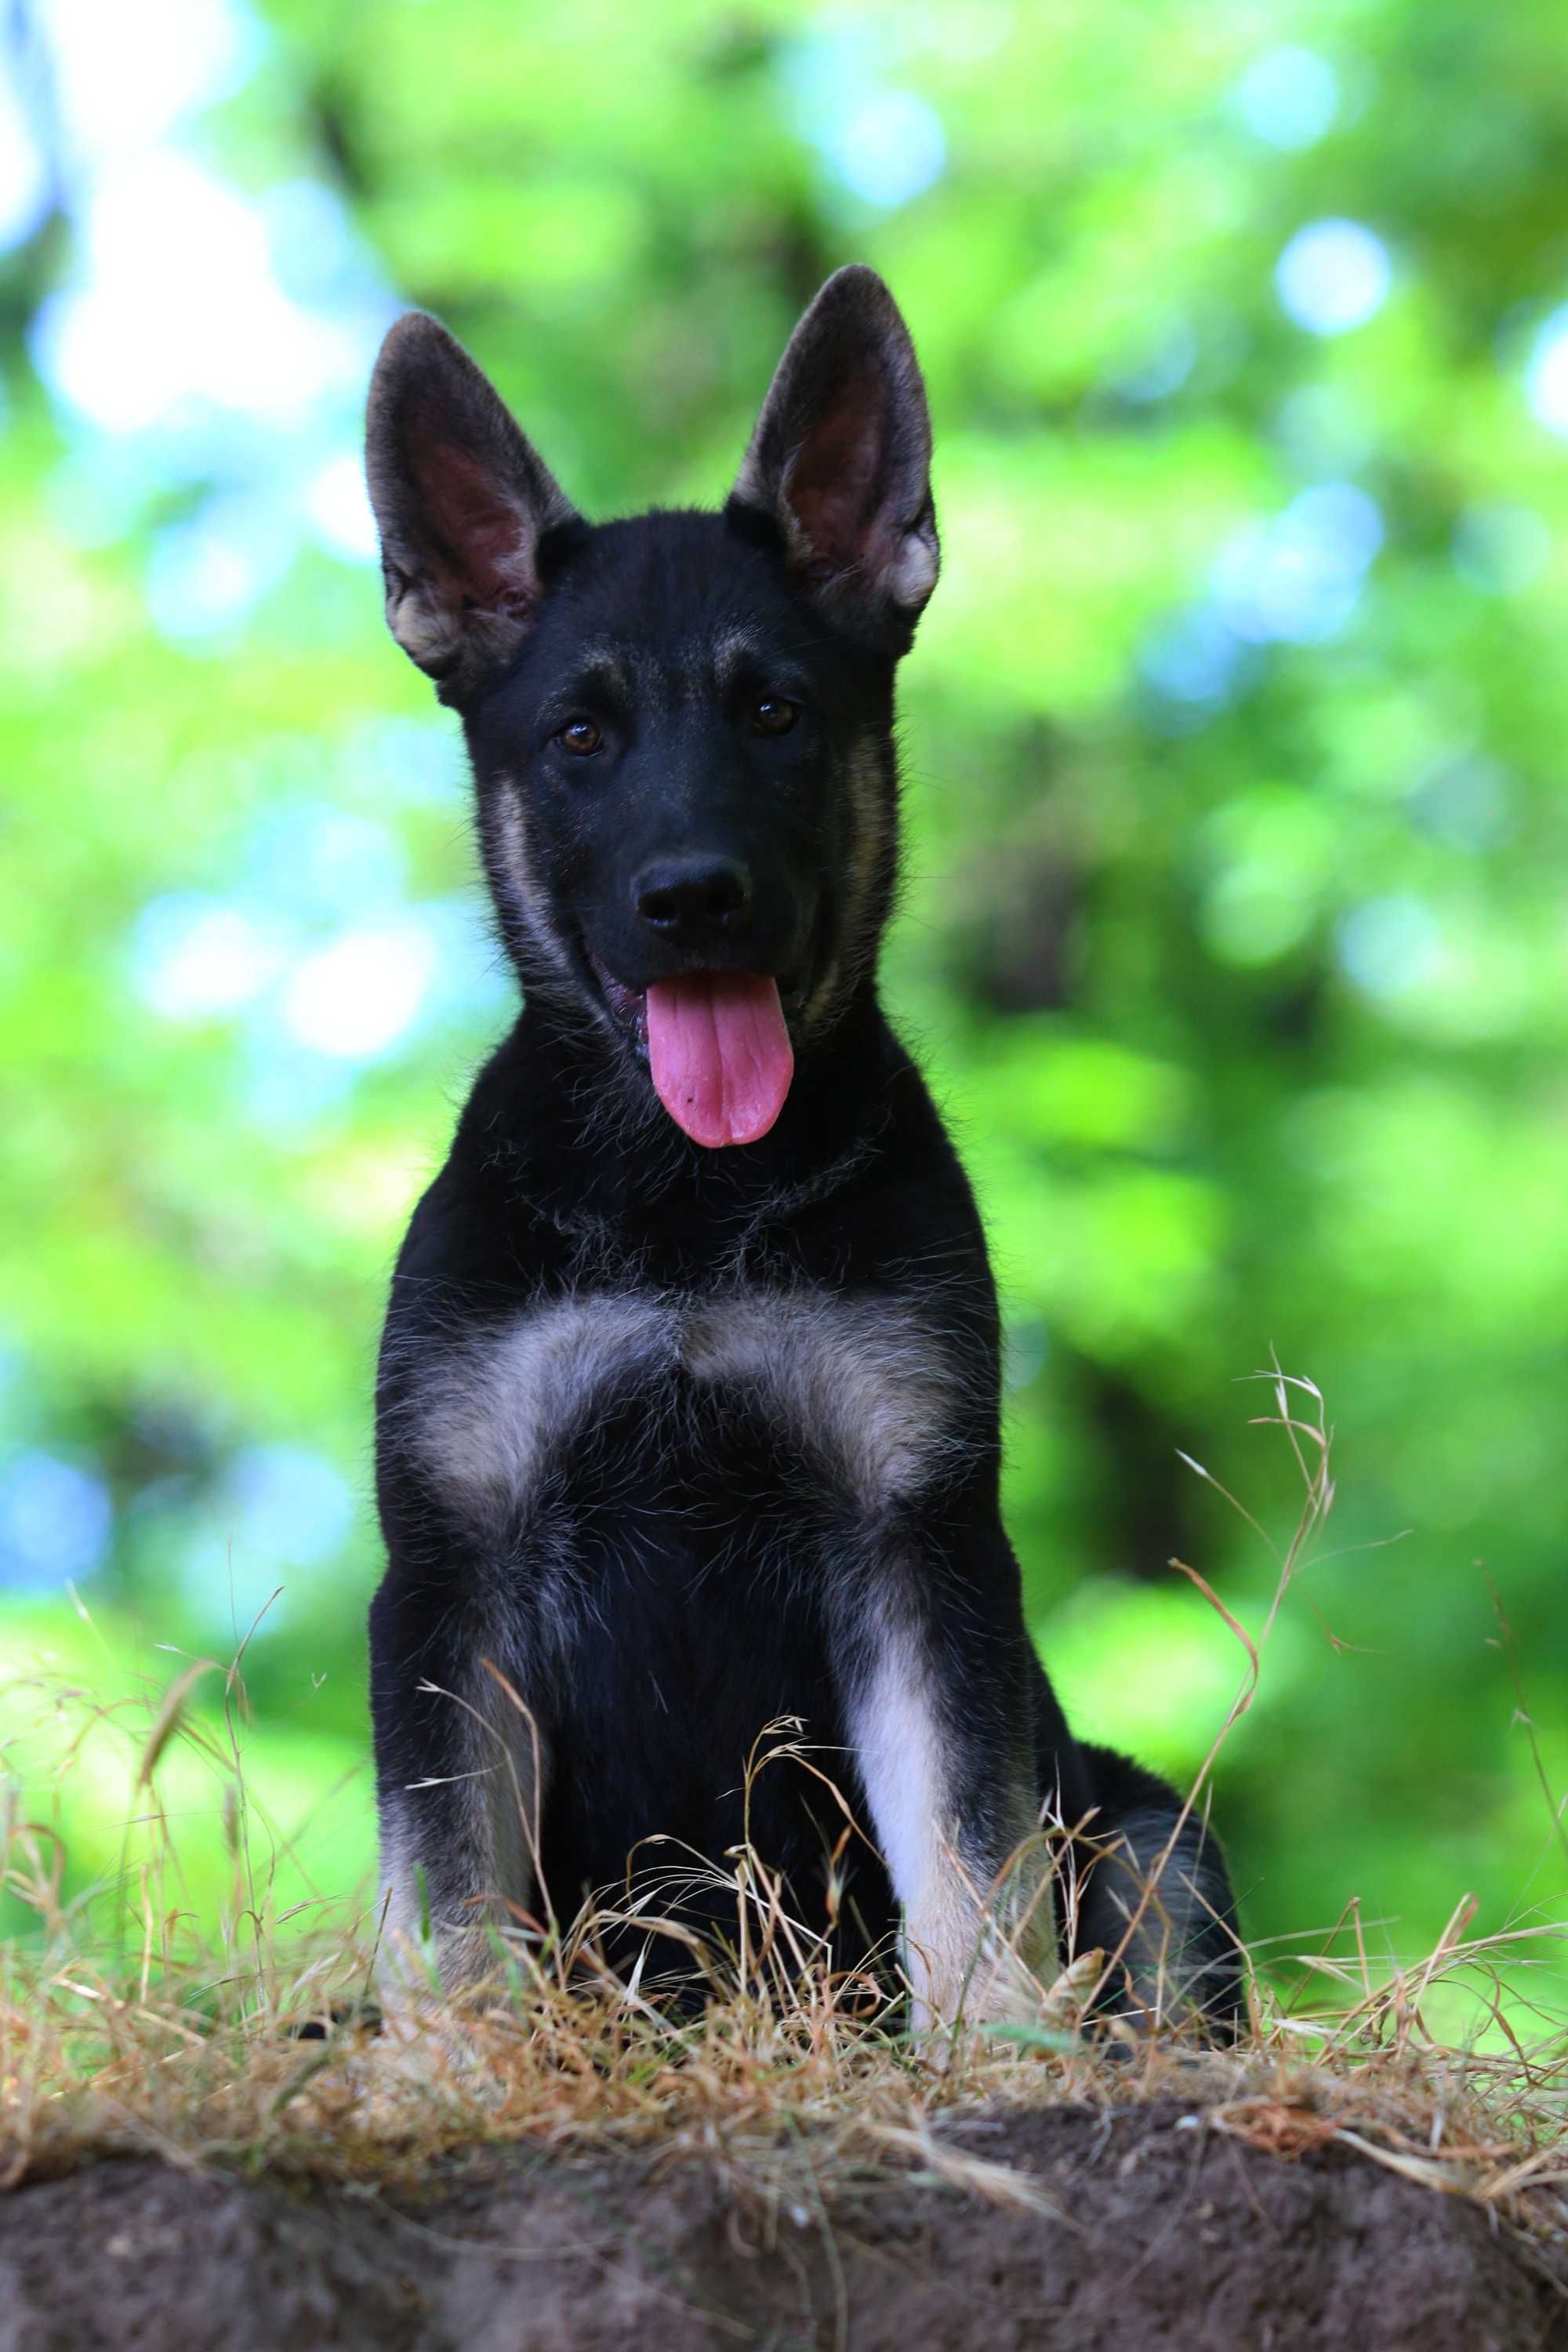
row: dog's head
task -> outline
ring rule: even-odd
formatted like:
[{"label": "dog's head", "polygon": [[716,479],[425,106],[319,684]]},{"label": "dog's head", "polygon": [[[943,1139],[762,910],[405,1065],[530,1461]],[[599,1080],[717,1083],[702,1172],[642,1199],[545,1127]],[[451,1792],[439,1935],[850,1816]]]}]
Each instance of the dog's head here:
[{"label": "dog's head", "polygon": [[748,1143],[767,1131],[784,1102],[795,1058],[831,1027],[871,968],[893,885],[895,817],[891,680],[938,573],[927,405],[910,336],[885,285],[868,268],[847,268],[826,283],[791,338],[722,513],[658,512],[594,527],[577,514],[479,368],[436,320],[410,313],[386,337],[371,391],[367,457],[394,635],[462,717],[479,786],[483,850],[507,944],[527,987],[582,1006],[649,1076],[669,1114],[700,1144]]}]

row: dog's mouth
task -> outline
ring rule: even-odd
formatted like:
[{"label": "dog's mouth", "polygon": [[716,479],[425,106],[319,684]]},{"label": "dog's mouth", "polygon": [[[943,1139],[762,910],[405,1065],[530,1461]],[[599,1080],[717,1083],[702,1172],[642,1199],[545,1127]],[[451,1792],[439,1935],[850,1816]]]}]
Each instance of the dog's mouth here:
[{"label": "dog's mouth", "polygon": [[787,1014],[798,1011],[804,992],[795,979],[744,971],[694,970],[635,989],[617,980],[588,947],[587,959],[607,1009],[639,1050],[647,1054],[652,1083],[667,1112],[691,1139],[709,1150],[754,1142],[773,1129],[787,1095],[794,1073],[794,1052]]}]

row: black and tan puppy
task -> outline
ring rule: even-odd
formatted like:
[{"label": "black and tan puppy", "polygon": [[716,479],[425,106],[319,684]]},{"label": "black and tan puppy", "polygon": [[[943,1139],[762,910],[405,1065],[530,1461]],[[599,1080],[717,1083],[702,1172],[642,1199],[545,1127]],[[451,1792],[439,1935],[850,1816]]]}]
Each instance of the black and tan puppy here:
[{"label": "black and tan puppy", "polygon": [[[847,1964],[902,1939],[918,2018],[1017,2011],[1061,1940],[1122,1952],[1115,1998],[1202,2009],[1223,2031],[1237,1998],[1231,1895],[1218,1851],[1188,1822],[1141,1917],[1137,1890],[1178,1826],[1173,1792],[1124,1759],[1075,1742],[1032,1652],[998,1501],[998,1312],[970,1187],[921,1077],[878,1003],[877,960],[896,874],[895,672],[938,575],[927,404],[909,333],[880,279],[856,267],[827,282],[791,340],[723,512],[658,512],[594,527],[578,515],[478,369],[436,320],[410,314],[388,334],[370,395],[369,464],[393,634],[463,719],[486,870],[524,1008],[473,1087],[446,1165],[418,1207],[395,1274],[378,1390],[378,1492],[390,1565],[370,1616],[384,1883],[395,1940],[430,1931],[448,1985],[491,1970],[495,1933],[635,1882],[651,1837],[715,1858],[741,1840],[742,1766],[765,1726],[795,1717],[876,1841],[852,1867],[831,1947]],[[756,1780],[748,1834],[808,1926],[828,1927],[827,1856],[841,1822],[810,1772],[784,1766]],[[716,1916],[696,1892],[654,1906],[700,1930]],[[1072,1903],[1043,1889],[1054,1852],[1080,1869]]]}]

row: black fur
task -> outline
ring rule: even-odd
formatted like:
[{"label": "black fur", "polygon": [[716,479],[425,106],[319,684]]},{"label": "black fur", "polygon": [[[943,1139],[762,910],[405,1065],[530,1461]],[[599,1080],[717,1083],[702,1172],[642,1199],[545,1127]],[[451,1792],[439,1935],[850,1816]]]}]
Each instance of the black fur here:
[{"label": "black fur", "polygon": [[[1005,1965],[961,1969],[988,1896],[1015,1922],[1040,1866],[1018,1856],[1041,1816],[1078,1833],[1059,1922],[1079,1948],[1126,1947],[1114,1997],[1152,2006],[1157,1973],[1226,2031],[1238,1999],[1231,1895],[1216,1846],[1190,1825],[1140,1924],[1138,1885],[1177,1825],[1174,1793],[1126,1759],[1075,1743],[1031,1649],[998,1501],[998,1312],[970,1187],[921,1079],[879,1007],[874,963],[895,875],[894,672],[936,573],[925,402],[909,336],[879,280],[853,269],[832,279],[795,336],[724,513],[658,513],[593,528],[577,517],[474,365],[436,322],[415,315],[392,331],[372,394],[369,456],[395,630],[463,718],[487,871],[525,1009],[477,1080],[445,1167],[417,1209],[394,1278],[378,1391],[378,1491],[389,1569],[371,1611],[373,1711],[392,1917],[412,1934],[428,1913],[449,1981],[483,1972],[486,1923],[523,1929],[741,1840],[742,1767],[767,1725],[793,1717],[890,1858],[853,1847],[832,1948],[847,1965],[891,1944],[902,1885],[911,1939],[942,1947],[916,1979],[928,2011],[1019,2005]],[[779,979],[797,1066],[780,1116],[760,1140],[706,1150],[668,1117],[651,1086],[641,1024],[648,984],[691,969],[766,972]],[[749,1836],[809,1925],[830,1927],[826,1857],[843,1824],[821,1782],[787,1762],[756,1780]],[[740,877],[733,902],[670,899],[660,877]],[[734,1913],[698,1887],[656,1906],[702,1927]],[[1039,1933],[1018,1927],[1021,1949],[1050,1976]]]}]

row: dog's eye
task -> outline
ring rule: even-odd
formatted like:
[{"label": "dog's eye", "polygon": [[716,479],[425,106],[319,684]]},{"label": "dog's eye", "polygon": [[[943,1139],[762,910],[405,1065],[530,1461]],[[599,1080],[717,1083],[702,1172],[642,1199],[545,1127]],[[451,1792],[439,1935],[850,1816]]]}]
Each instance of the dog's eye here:
[{"label": "dog's eye", "polygon": [[768,736],[781,736],[793,729],[798,716],[798,705],[783,698],[771,696],[759,699],[752,708],[751,716],[753,730]]},{"label": "dog's eye", "polygon": [[587,757],[599,750],[602,740],[600,730],[590,719],[579,718],[571,721],[560,730],[559,740],[566,750],[577,756]]}]

